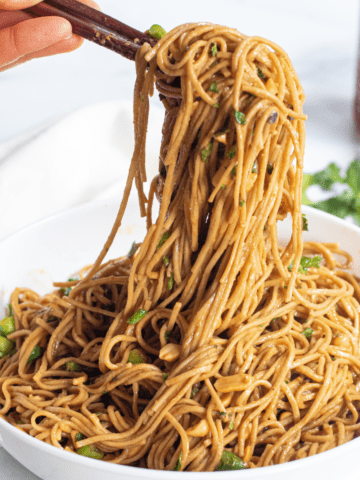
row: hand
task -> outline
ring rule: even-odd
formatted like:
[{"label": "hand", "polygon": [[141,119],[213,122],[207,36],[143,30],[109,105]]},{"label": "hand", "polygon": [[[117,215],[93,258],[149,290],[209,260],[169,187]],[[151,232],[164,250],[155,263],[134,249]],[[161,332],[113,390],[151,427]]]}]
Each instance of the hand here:
[{"label": "hand", "polygon": [[[43,57],[72,51],[80,47],[83,42],[82,38],[76,35],[72,34],[72,25],[66,20],[59,17],[47,17],[33,18],[21,9],[28,8],[38,3],[42,0],[0,0],[0,72],[21,64],[31,59]],[[100,10],[97,4],[92,0],[79,0],[83,3]]]}]

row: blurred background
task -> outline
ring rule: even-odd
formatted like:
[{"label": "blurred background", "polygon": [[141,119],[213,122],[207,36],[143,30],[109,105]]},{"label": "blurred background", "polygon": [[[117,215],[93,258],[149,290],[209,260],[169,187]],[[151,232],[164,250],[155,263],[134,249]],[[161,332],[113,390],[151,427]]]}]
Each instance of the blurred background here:
[{"label": "blurred background", "polygon": [[[86,41],[79,50],[69,54],[36,60],[0,74],[0,239],[24,226],[48,215],[93,199],[103,199],[121,195],[133,144],[132,110],[131,106],[135,72],[133,63],[110,51]],[[356,147],[353,119],[353,101],[355,90],[358,43],[359,5],[358,0],[301,0],[294,2],[283,0],[251,0],[183,0],[179,2],[164,2],[160,0],[128,2],[116,0],[97,0],[104,12],[142,31],[157,22],[168,31],[183,22],[206,21],[232,26],[249,35],[259,35],[274,41],[284,48],[292,60],[306,93],[305,113],[308,114],[305,171],[310,172],[320,170],[333,161],[344,167],[356,156]],[[161,105],[156,94],[153,98],[148,146],[149,172],[151,177],[156,168],[162,118]]]}]

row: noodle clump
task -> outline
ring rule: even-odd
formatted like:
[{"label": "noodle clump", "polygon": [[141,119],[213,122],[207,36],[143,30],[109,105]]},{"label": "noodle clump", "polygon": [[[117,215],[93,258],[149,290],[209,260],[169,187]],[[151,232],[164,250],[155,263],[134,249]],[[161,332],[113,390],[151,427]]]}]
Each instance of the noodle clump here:
[{"label": "noodle clump", "polygon": [[[57,447],[114,463],[163,470],[212,471],[218,469],[263,467],[306,457],[346,443],[359,433],[359,309],[360,289],[357,280],[345,271],[352,259],[335,244],[303,243],[301,234],[308,224],[301,212],[301,192],[305,131],[303,110],[304,94],[291,62],[282,48],[260,37],[248,37],[233,29],[205,23],[181,25],[163,37],[152,49],[147,43],[137,51],[134,102],[135,148],[122,203],[110,236],[94,265],[81,271],[79,279],[55,285],[59,289],[43,297],[28,289],[17,288],[10,298],[15,329],[6,336],[17,349],[0,360],[0,413],[7,421],[32,436]],[[147,217],[147,234],[142,244],[134,245],[127,256],[103,262],[120,225],[134,179],[138,191],[141,214]],[[159,175],[152,181],[149,196],[144,195],[145,149],[149,102],[155,83],[165,109]],[[287,246],[278,245],[277,222],[291,216],[292,236]],[[151,214],[155,196],[160,202],[160,212],[154,224]]]}]

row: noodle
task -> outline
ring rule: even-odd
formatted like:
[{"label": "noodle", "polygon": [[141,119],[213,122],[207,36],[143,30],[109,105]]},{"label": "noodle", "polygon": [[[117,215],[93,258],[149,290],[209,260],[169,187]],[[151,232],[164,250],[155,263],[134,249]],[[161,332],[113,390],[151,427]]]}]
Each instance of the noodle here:
[{"label": "noodle", "polygon": [[[260,467],[308,457],[349,441],[360,433],[359,283],[346,271],[352,259],[335,244],[302,243],[301,190],[305,133],[303,109],[304,93],[288,56],[279,46],[259,37],[247,37],[233,29],[205,23],[181,25],[162,38],[152,50],[147,43],[137,52],[134,100],[135,147],[121,207],[109,237],[95,264],[82,270],[78,280],[55,284],[58,290],[43,297],[28,289],[16,289],[11,297],[16,330],[7,337],[16,343],[16,352],[0,360],[0,414],[11,424],[40,440],[71,452],[95,445],[90,456],[114,463],[163,470],[214,471],[229,451],[242,459],[245,467]],[[134,245],[128,256],[102,262],[120,226],[134,179],[138,191],[141,215],[147,217],[147,234],[142,244]],[[155,84],[165,109],[165,115],[158,176],[152,181],[148,199],[143,191],[149,99]],[[277,222],[291,215],[293,236],[285,247],[277,240]],[[155,195],[161,203],[158,218],[153,224],[151,213]],[[304,255],[310,263],[320,253],[323,264],[304,267]],[[40,346],[41,354],[29,361]]]}]

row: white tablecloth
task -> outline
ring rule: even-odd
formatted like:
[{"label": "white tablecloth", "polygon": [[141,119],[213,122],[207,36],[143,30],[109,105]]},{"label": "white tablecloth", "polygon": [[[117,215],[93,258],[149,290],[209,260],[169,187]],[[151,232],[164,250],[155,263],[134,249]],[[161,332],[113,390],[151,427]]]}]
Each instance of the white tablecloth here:
[{"label": "white tablecloth", "polygon": [[[0,239],[31,223],[48,215],[93,199],[110,198],[122,193],[133,145],[131,100],[134,80],[134,65],[111,52],[87,42],[80,50],[68,55],[38,60],[0,74],[0,215]],[[273,40],[285,48],[292,60],[304,87],[307,98],[305,111],[308,115],[305,170],[310,172],[323,168],[331,161],[346,166],[356,153],[352,116],[352,105],[355,88],[356,61],[358,40],[358,2],[354,0],[304,0],[293,2],[286,0],[222,0],[204,0],[173,2],[139,0],[127,4],[118,0],[100,0],[103,11],[143,31],[156,22],[168,30],[176,25],[190,21],[209,21],[235,27],[247,34],[258,34]],[[156,170],[163,113],[158,99],[154,97],[149,128],[148,154],[150,179]],[[0,448],[0,468],[2,480],[22,479],[31,480],[36,479]]]}]

